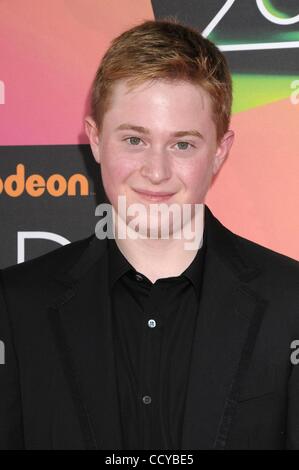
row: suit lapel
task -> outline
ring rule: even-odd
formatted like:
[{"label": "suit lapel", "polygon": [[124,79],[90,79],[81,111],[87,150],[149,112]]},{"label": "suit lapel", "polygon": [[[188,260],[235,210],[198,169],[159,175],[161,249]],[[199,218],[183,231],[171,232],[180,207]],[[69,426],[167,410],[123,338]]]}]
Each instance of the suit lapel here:
[{"label": "suit lapel", "polygon": [[[240,384],[247,369],[265,307],[266,301],[250,289],[250,281],[258,276],[259,270],[248,261],[238,252],[233,235],[213,215],[205,205],[205,226],[207,230],[207,248],[202,293],[193,345],[182,435],[182,449],[224,449],[227,445],[237,403]],[[55,276],[64,289],[49,308],[49,318],[65,375],[76,411],[86,449],[121,449],[120,417],[116,383],[114,352],[112,345],[111,304],[108,287],[108,267],[107,240],[99,240],[93,236],[83,254],[73,267]]]},{"label": "suit lapel", "polygon": [[236,408],[240,384],[248,366],[262,317],[266,302],[248,287],[249,281],[258,275],[259,270],[253,266],[246,264],[245,260],[239,256],[232,236],[228,230],[217,220],[206,206],[205,211],[205,221],[207,232],[207,247],[204,277],[198,317],[195,333],[191,360],[182,438],[182,449],[224,449],[227,445],[231,426]]},{"label": "suit lapel", "polygon": [[85,448],[90,449],[121,449],[121,440],[118,401],[114,370],[115,366],[112,343],[112,331],[110,309],[110,298],[108,294],[107,273],[108,265],[106,245],[106,240],[101,241],[94,237],[78,263],[68,272],[56,277],[65,284],[66,290],[50,305],[49,316],[63,369],[77,414]]}]

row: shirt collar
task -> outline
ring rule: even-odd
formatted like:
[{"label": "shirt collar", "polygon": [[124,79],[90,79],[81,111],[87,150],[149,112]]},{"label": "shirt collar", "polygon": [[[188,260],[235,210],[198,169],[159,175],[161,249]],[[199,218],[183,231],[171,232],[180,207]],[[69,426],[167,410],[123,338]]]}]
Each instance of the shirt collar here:
[{"label": "shirt collar", "polygon": [[110,238],[112,239],[108,239],[109,263],[109,286],[111,290],[115,282],[124,274],[130,270],[136,271],[133,266],[132,266],[122,253],[119,248],[114,238]]},{"label": "shirt collar", "polygon": [[[121,252],[114,238],[108,239],[109,261],[109,286],[111,290],[115,282],[124,274],[131,270],[135,273],[137,272]],[[204,263],[207,246],[207,240],[206,225],[205,223],[203,234],[202,244],[193,260],[183,273],[177,277],[183,276],[191,282],[195,289],[198,299],[200,295],[202,282]]]}]

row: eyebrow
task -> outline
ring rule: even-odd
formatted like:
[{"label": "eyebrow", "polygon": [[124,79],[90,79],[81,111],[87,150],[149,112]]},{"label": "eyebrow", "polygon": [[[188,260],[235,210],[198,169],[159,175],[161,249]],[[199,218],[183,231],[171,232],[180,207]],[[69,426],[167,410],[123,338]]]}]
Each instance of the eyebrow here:
[{"label": "eyebrow", "polygon": [[[127,123],[123,123],[116,128],[115,131],[126,130],[133,130],[140,133],[146,134],[150,134],[150,130],[142,126],[139,126]],[[182,137],[188,135],[189,135],[203,139],[203,135],[198,131],[193,129],[192,130],[180,131],[178,131],[171,133],[172,136],[177,137]]]}]

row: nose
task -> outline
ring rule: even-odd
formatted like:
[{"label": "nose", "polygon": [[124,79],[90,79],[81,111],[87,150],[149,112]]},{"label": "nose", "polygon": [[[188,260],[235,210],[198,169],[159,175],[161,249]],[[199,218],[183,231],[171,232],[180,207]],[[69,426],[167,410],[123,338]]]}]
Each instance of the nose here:
[{"label": "nose", "polygon": [[140,171],[142,176],[149,179],[153,184],[158,184],[165,180],[169,179],[171,176],[171,169],[169,160],[169,156],[162,150],[156,151],[151,151],[146,154],[142,163]]}]

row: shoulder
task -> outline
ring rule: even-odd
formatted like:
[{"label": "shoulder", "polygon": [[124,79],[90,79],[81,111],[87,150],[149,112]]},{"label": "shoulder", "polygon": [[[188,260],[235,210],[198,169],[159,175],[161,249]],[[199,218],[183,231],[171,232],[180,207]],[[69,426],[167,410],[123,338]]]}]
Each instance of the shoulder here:
[{"label": "shoulder", "polygon": [[231,232],[232,237],[233,237],[238,248],[238,251],[244,255],[248,263],[252,263],[261,270],[268,273],[268,275],[277,276],[281,278],[287,277],[296,281],[299,282],[299,262],[295,259],[266,247],[246,238]]},{"label": "shoulder", "polygon": [[210,244],[224,262],[237,273],[247,271],[251,273],[259,272],[261,278],[286,280],[290,279],[298,283],[299,275],[299,261],[284,254],[275,251],[254,241],[237,234],[219,220],[213,213],[208,206],[206,206],[205,215],[205,222],[207,229],[208,246]]},{"label": "shoulder", "polygon": [[299,262],[292,258],[272,250],[259,244],[233,233],[233,237],[240,253],[244,254],[242,258],[247,264],[255,267],[257,275],[251,279],[248,285],[250,290],[268,302],[271,321],[276,317],[279,324],[285,318],[291,326],[290,331],[297,331],[299,334]]},{"label": "shoulder", "polygon": [[[230,237],[236,247],[239,254],[238,258],[242,260],[246,268],[250,266],[252,274],[242,285],[243,288],[258,298],[266,302],[268,307],[266,318],[268,317],[271,324],[275,324],[281,332],[285,331],[286,326],[291,335],[299,335],[299,263],[297,260],[263,246],[253,241],[236,234],[230,231]],[[270,325],[266,322],[269,331]]]},{"label": "shoulder", "polygon": [[9,267],[0,270],[0,275],[2,279],[7,287],[11,285],[15,287],[22,286],[23,288],[41,283],[50,278],[57,272],[72,266],[84,251],[93,237],[93,234],[87,237],[60,247],[52,251],[40,256],[22,263],[13,265]]}]

